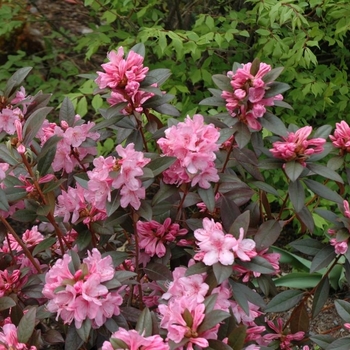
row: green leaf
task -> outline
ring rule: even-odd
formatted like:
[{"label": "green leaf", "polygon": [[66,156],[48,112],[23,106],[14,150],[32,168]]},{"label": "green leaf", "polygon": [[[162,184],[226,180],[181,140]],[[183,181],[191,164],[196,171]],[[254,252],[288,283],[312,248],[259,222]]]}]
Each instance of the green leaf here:
[{"label": "green leaf", "polygon": [[43,251],[49,248],[54,244],[56,243],[56,238],[54,237],[48,237],[42,241],[37,245],[35,247],[32,254],[34,256],[38,254],[38,253]]},{"label": "green leaf", "polygon": [[282,287],[295,288],[302,289],[313,288],[321,281],[322,275],[318,273],[311,274],[307,272],[291,272],[293,273],[288,273],[288,274],[276,279],[274,279],[275,286],[278,287]]},{"label": "green leaf", "polygon": [[148,308],[144,308],[137,322],[135,329],[136,330],[145,337],[151,336],[152,334],[152,318],[150,310]]},{"label": "green leaf", "polygon": [[208,189],[204,189],[200,187],[198,187],[198,193],[200,197],[206,206],[209,212],[214,212],[215,208],[215,198],[214,191],[212,186],[211,185]]},{"label": "green leaf", "polygon": [[247,333],[246,331],[247,327],[248,326],[243,325],[239,325],[229,334],[228,339],[228,344],[231,346],[232,350],[241,350],[244,346],[245,340]]},{"label": "green leaf", "polygon": [[297,213],[297,218],[306,226],[311,233],[313,232],[314,228],[314,220],[312,215],[306,206],[305,206]]},{"label": "green leaf", "polygon": [[236,261],[237,265],[242,266],[251,271],[259,272],[265,274],[275,273],[275,269],[272,266],[267,260],[262,257],[258,256],[257,256],[248,261]]},{"label": "green leaf", "polygon": [[137,43],[137,44],[133,46],[130,50],[131,51],[132,51],[142,56],[143,57],[145,57],[145,45],[142,43]]},{"label": "green leaf", "polygon": [[340,183],[343,183],[343,179],[342,178],[338,173],[331,169],[327,167],[320,164],[311,163],[307,163],[306,167],[310,170],[316,174],[320,175],[328,179],[333,180]]},{"label": "green leaf", "polygon": [[18,338],[19,343],[27,343],[30,338],[33,332],[35,327],[36,311],[36,307],[32,307],[28,309],[28,310],[23,316],[18,326],[17,334]]},{"label": "green leaf", "polygon": [[248,210],[246,210],[236,218],[230,228],[229,233],[230,233],[237,238],[239,238],[240,234],[240,230],[242,227],[245,235],[248,230],[250,221],[250,211]]},{"label": "green leaf", "polygon": [[165,68],[161,68],[159,69],[155,69],[148,72],[145,79],[142,83],[141,86],[146,86],[154,84],[157,84],[158,87],[162,85],[171,75],[172,74],[170,70]]},{"label": "green leaf", "polygon": [[9,205],[7,197],[3,189],[0,188],[0,209],[7,212],[9,209]]},{"label": "green leaf", "polygon": [[337,312],[342,319],[347,323],[350,323],[350,303],[344,300],[340,300],[340,299],[334,301]]},{"label": "green leaf", "polygon": [[169,104],[165,103],[163,104],[158,106],[152,107],[154,110],[160,113],[167,115],[176,117],[180,116],[180,112],[173,106]]},{"label": "green leaf", "polygon": [[65,348],[63,349],[67,350],[80,349],[84,342],[80,337],[75,327],[74,322],[68,327],[67,337],[66,335],[65,344]]},{"label": "green leaf", "polygon": [[321,242],[315,239],[308,238],[306,239],[301,239],[292,242],[288,244],[295,249],[303,253],[308,255],[315,256],[324,246]]},{"label": "green leaf", "polygon": [[350,336],[349,336],[338,339],[331,343],[326,349],[329,350],[346,350],[350,349]]},{"label": "green leaf", "polygon": [[32,141],[42,126],[43,123],[46,117],[51,111],[54,108],[48,107],[42,107],[33,112],[30,116],[26,121],[23,128],[23,144],[27,147],[29,147]]},{"label": "green leaf", "polygon": [[24,67],[19,69],[8,79],[3,95],[8,98],[12,97],[13,93],[14,95],[15,90],[23,81],[32,69],[32,67]]},{"label": "green leaf", "polygon": [[279,253],[280,255],[280,263],[287,264],[289,264],[295,268],[309,272],[311,264],[312,263],[308,260],[290,252],[286,250],[273,246],[272,249],[274,253]]},{"label": "green leaf", "polygon": [[37,158],[37,169],[39,172],[41,176],[42,176],[46,175],[51,167],[52,164],[56,154],[56,150],[57,144],[61,139],[62,138],[55,135],[51,137],[50,137],[43,147]]},{"label": "green leaf", "polygon": [[256,248],[258,252],[265,249],[271,246],[278,238],[282,230],[282,227],[278,221],[273,220],[269,220],[262,223],[254,237],[254,240],[256,244]]},{"label": "green leaf", "polygon": [[220,89],[224,91],[227,91],[232,92],[232,87],[230,83],[230,79],[226,76],[221,74],[217,74],[212,76],[212,79],[216,86]]},{"label": "green leaf", "polygon": [[204,264],[205,263],[199,262],[197,263],[196,263],[187,268],[186,273],[185,271],[185,276],[187,277],[192,275],[205,273],[208,271],[209,267]]},{"label": "green leaf", "polygon": [[320,334],[322,335],[317,335],[310,337],[311,342],[312,341],[318,345],[323,349],[326,349],[330,343],[331,344],[334,340],[334,339],[332,336],[328,335],[324,335]]},{"label": "green leaf", "polygon": [[282,136],[286,136],[288,133],[288,131],[281,119],[276,117],[273,113],[266,112],[263,117],[259,119],[261,125],[266,129],[272,132],[277,135]]},{"label": "green leaf", "polygon": [[318,271],[323,268],[326,267],[335,259],[336,255],[335,251],[333,246],[325,246],[324,248],[317,253],[312,261],[311,265],[310,270],[311,273],[317,271]]},{"label": "green leaf", "polygon": [[249,183],[255,186],[259,189],[266,192],[271,194],[277,197],[279,197],[279,194],[275,188],[268,184],[264,182],[260,181],[253,181]]},{"label": "green leaf", "polygon": [[147,166],[147,168],[151,169],[155,177],[161,173],[165,170],[169,168],[176,160],[176,158],[175,157],[171,157],[165,156],[163,157],[159,157],[155,159],[152,160]]},{"label": "green leaf", "polygon": [[283,312],[288,310],[295,306],[302,298],[304,293],[303,291],[295,290],[287,290],[282,292],[277,295],[270,301],[266,307],[265,312]]},{"label": "green leaf", "polygon": [[76,331],[79,336],[85,343],[88,342],[90,336],[91,326],[91,320],[89,319],[85,319],[82,323],[82,324],[80,328],[76,328]]},{"label": "green leaf", "polygon": [[209,348],[205,348],[207,349],[220,350],[232,350],[233,348],[224,343],[220,340],[212,339],[210,339],[208,340],[209,344]]},{"label": "green leaf", "polygon": [[227,105],[224,99],[220,97],[209,97],[204,99],[199,102],[199,105],[210,106],[216,106],[218,107]]},{"label": "green leaf", "polygon": [[213,265],[213,271],[218,284],[220,284],[228,278],[229,278],[232,273],[232,267],[231,265],[227,266],[225,266],[218,262]]},{"label": "green leaf", "polygon": [[67,123],[69,127],[73,127],[75,120],[75,114],[76,116],[75,110],[73,104],[70,99],[66,96],[63,101],[60,108],[59,115],[59,120],[60,124],[62,121],[68,122]]},{"label": "green leaf", "polygon": [[243,284],[234,281],[230,279],[229,278],[229,282],[232,289],[233,295],[234,300],[236,301],[246,314],[249,315],[250,311],[249,308],[248,301],[254,304],[259,306],[260,308],[264,309],[266,305],[262,297],[257,293],[250,288]]},{"label": "green leaf", "polygon": [[[265,83],[269,83],[275,81],[283,71],[284,69],[284,67],[277,67],[273,69],[265,75],[264,75],[262,79]],[[271,34],[270,31],[266,31],[270,34]],[[262,28],[261,30],[263,30]]]},{"label": "green leaf", "polygon": [[0,311],[6,310],[15,306],[16,304],[16,303],[12,298],[5,296],[4,296],[0,298]]},{"label": "green leaf", "polygon": [[337,203],[342,204],[343,203],[343,199],[339,194],[332,190],[327,187],[321,183],[318,182],[310,179],[305,179],[304,182],[307,187],[313,192],[321,197]]},{"label": "green leaf", "polygon": [[13,219],[20,222],[30,222],[34,221],[37,217],[37,213],[29,209],[21,209],[16,211],[15,212],[11,217]]},{"label": "green leaf", "polygon": [[268,89],[264,96],[264,99],[276,96],[276,95],[281,94],[286,91],[290,89],[290,87],[288,84],[279,82],[273,82],[270,84],[268,84]]},{"label": "green leaf", "polygon": [[316,317],[322,309],[328,299],[330,288],[329,280],[327,276],[325,276],[317,287],[315,292],[314,295],[312,306],[312,318]]},{"label": "green leaf", "polygon": [[155,281],[163,280],[167,280],[172,281],[173,277],[171,272],[168,268],[168,267],[164,265],[159,263],[152,262],[147,264],[147,266],[143,268],[144,272],[146,273],[149,278]]},{"label": "green leaf", "polygon": [[160,184],[160,187],[157,193],[153,196],[152,203],[153,206],[160,203],[164,201],[171,196],[176,193],[178,193],[178,188],[175,186],[164,184],[162,181]]},{"label": "green leaf", "polygon": [[285,170],[286,174],[291,181],[296,181],[304,170],[305,168],[298,162],[294,161],[290,161],[290,162],[285,163]]},{"label": "green leaf", "polygon": [[203,321],[200,325],[197,331],[198,331],[199,334],[203,332],[212,328],[217,325],[222,321],[227,318],[230,317],[230,313],[220,310],[214,310],[208,313],[207,313]]},{"label": "green leaf", "polygon": [[289,184],[288,191],[290,199],[296,212],[300,212],[304,206],[305,202],[305,194],[304,189],[300,180],[298,179],[294,181],[291,181]]}]

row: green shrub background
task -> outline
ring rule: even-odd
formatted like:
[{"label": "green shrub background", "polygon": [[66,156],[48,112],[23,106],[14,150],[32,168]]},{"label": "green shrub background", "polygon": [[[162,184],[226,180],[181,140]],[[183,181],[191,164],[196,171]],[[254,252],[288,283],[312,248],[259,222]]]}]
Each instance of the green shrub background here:
[{"label": "green shrub background", "polygon": [[[80,114],[86,115],[89,111],[94,85],[76,76],[82,72],[76,60],[56,60],[62,49],[50,45],[51,40],[58,37],[67,44],[64,50],[66,56],[81,57],[81,62],[101,62],[109,50],[122,46],[129,48],[139,42],[146,44],[148,56],[145,61],[151,68],[163,67],[171,69],[173,84],[169,92],[176,95],[176,107],[180,109],[182,118],[187,114],[204,111],[203,107],[198,106],[198,102],[209,95],[207,88],[214,87],[210,75],[229,71],[234,62],[246,63],[257,57],[275,67],[282,66],[286,67],[280,79],[292,86],[284,99],[295,109],[278,114],[287,123],[318,126],[328,123],[332,125],[343,119],[347,120],[349,93],[348,69],[349,55],[350,2],[346,0],[312,0],[308,1],[294,0],[249,0],[245,1],[209,0],[196,1],[180,0],[175,1],[153,0],[85,0],[84,4],[89,12],[88,24],[92,32],[77,37],[72,36],[62,28],[53,28],[51,37],[46,38],[46,44],[43,52],[33,54],[22,50],[6,53],[6,47],[20,26],[26,23],[46,19],[23,12],[23,1],[6,0],[1,2],[0,19],[4,24],[0,31],[2,61],[6,61],[0,68],[0,75],[6,77],[22,66],[35,65],[35,71],[28,79],[29,86],[36,90],[52,91],[59,102],[68,94],[73,100]],[[101,106],[102,101],[96,98],[92,104],[95,111]],[[43,67],[50,72],[44,79],[42,73]]]}]

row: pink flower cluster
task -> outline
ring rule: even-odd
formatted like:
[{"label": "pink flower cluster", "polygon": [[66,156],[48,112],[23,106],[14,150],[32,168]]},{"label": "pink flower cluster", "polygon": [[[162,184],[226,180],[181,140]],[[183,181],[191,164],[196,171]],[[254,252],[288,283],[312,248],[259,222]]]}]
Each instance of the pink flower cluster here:
[{"label": "pink flower cluster", "polygon": [[[7,233],[2,245],[0,252],[9,254],[13,254],[13,260],[17,264],[0,271],[0,297],[8,295],[12,293],[20,294],[25,297],[21,291],[22,287],[27,283],[29,276],[37,273],[37,271],[26,255],[24,254],[20,245],[11,233]],[[40,243],[45,238],[38,230],[37,226],[33,226],[31,229],[27,229],[23,234],[21,238],[24,244],[29,248],[33,247]],[[35,258],[34,259],[40,267],[39,261]],[[22,273],[28,269],[27,273]]]},{"label": "pink flower cluster", "polygon": [[[208,345],[208,339],[217,339],[217,333],[220,325],[218,324],[209,329],[201,329],[201,325],[204,321],[206,316],[205,299],[209,296],[215,296],[214,310],[221,310],[229,313],[231,309],[238,323],[242,323],[248,327],[249,333],[246,340],[251,341],[262,338],[260,334],[265,331],[265,327],[257,327],[254,321],[261,313],[258,306],[248,302],[249,310],[248,315],[232,298],[232,292],[227,281],[223,283],[209,292],[209,286],[205,281],[207,274],[205,273],[185,276],[187,268],[183,267],[176,267],[173,272],[173,281],[168,284],[166,293],[163,294],[161,299],[167,300],[167,304],[160,303],[158,307],[161,318],[161,327],[168,330],[168,338],[176,343],[184,344],[184,348],[180,347],[177,349],[193,349],[194,344],[205,349]],[[193,264],[192,260],[189,265]]]},{"label": "pink flower cluster", "polygon": [[233,265],[235,258],[238,258],[243,261],[249,261],[258,254],[255,249],[255,243],[253,240],[244,238],[244,231],[242,227],[240,230],[240,237],[237,239],[230,234],[225,234],[220,223],[215,223],[213,219],[205,218],[203,220],[203,229],[198,229],[194,231],[194,235],[198,243],[197,244],[199,248],[199,252],[195,254],[194,259],[197,260],[202,261],[209,266],[219,262],[223,265]]},{"label": "pink flower cluster", "polygon": [[205,125],[203,116],[199,114],[195,114],[192,120],[188,115],[185,121],[172,126],[165,131],[165,138],[161,138],[157,142],[161,149],[164,155],[178,158],[170,167],[170,168],[163,172],[163,179],[166,184],[175,184],[180,185],[184,183],[190,183],[193,187],[197,184],[202,188],[206,189],[210,187],[209,181],[218,182],[219,178],[214,162],[216,158],[215,152],[219,149],[218,141],[220,134],[213,124]]},{"label": "pink flower cluster", "polygon": [[47,273],[45,277],[45,284],[43,290],[43,295],[50,300],[48,301],[47,308],[50,312],[57,313],[57,320],[60,316],[65,323],[69,324],[74,321],[77,328],[81,327],[83,322],[88,319],[91,320],[93,328],[99,328],[110,318],[114,315],[120,315],[119,305],[121,305],[123,300],[118,290],[109,291],[104,283],[113,279],[115,271],[110,255],[102,258],[100,253],[95,247],[92,252],[88,252],[88,257],[83,259],[83,264],[72,274],[73,265],[71,255],[65,254],[62,258],[57,260],[55,264]]},{"label": "pink flower cluster", "polygon": [[85,198],[89,196],[89,192],[78,184],[76,184],[76,188],[68,187],[67,191],[62,190],[61,194],[57,198],[58,203],[55,208],[55,216],[63,217],[63,222],[78,223],[81,219],[85,225],[96,221],[105,219],[107,216],[105,209],[99,209],[92,205],[90,201]]},{"label": "pink flower cluster", "polygon": [[343,213],[346,219],[342,219],[346,222],[348,222],[349,223],[345,225],[346,227],[345,231],[344,229],[339,230],[329,229],[328,232],[331,235],[336,237],[330,239],[330,243],[333,247],[334,245],[335,253],[338,254],[345,254],[347,251],[350,238],[350,223],[348,219],[350,219],[350,206],[348,201],[344,200],[343,203]]},{"label": "pink flower cluster", "polygon": [[120,193],[121,197],[120,202],[121,206],[125,208],[130,204],[134,209],[138,210],[141,204],[140,199],[145,199],[145,190],[139,177],[143,175],[144,173],[142,168],[150,162],[150,158],[145,158],[143,152],[135,151],[133,142],[124,147],[120,145],[116,146],[116,151],[121,158],[117,159],[111,156],[106,158],[100,156],[93,161],[95,168],[87,173],[89,177],[88,186],[89,192],[86,197],[97,209],[105,209],[106,200],[111,200],[111,189],[120,189]]},{"label": "pink flower cluster", "polygon": [[91,128],[96,124],[92,122],[89,122],[85,124],[79,115],[75,115],[75,125],[71,128],[64,120],[59,127],[56,123],[51,123],[45,120],[40,131],[38,132],[37,136],[41,141],[41,146],[43,146],[49,138],[56,135],[62,138],[58,143],[55,157],[52,165],[53,171],[58,171],[63,170],[68,173],[72,172],[75,167],[83,167],[82,163],[85,157],[89,155],[96,155],[97,151],[96,147],[86,146],[83,143],[89,139],[96,141],[100,135],[96,132],[90,132]]},{"label": "pink flower cluster", "polygon": [[336,123],[336,128],[334,132],[334,135],[330,135],[329,137],[335,147],[340,149],[342,155],[350,152],[350,128],[347,122],[343,121],[339,122],[341,123]]},{"label": "pink flower cluster", "polygon": [[166,244],[170,242],[174,242],[178,236],[184,235],[188,232],[187,229],[181,229],[178,223],[172,223],[170,218],[167,218],[162,225],[154,220],[147,222],[138,221],[136,225],[137,225],[137,234],[139,238],[139,248],[144,249],[146,253],[152,257],[152,256],[156,255],[161,258],[165,255],[166,251]]},{"label": "pink flower cluster", "polygon": [[312,126],[306,126],[301,128],[295,132],[289,132],[287,137],[283,137],[283,141],[277,141],[273,143],[273,147],[270,151],[274,157],[282,159],[286,162],[295,161],[299,162],[301,165],[306,166],[305,162],[311,155],[320,153],[324,150],[323,146],[326,142],[326,140],[322,138],[318,138],[308,139],[312,131]]},{"label": "pink flower cluster", "polygon": [[279,94],[273,97],[268,98],[264,98],[266,92],[269,88],[268,84],[263,81],[263,77],[271,70],[271,66],[264,63],[260,63],[258,72],[254,75],[251,73],[252,63],[242,64],[243,65],[234,72],[230,71],[226,74],[231,79],[230,83],[233,91],[223,91],[221,96],[226,100],[226,107],[232,117],[237,117],[249,126],[252,130],[260,130],[262,127],[258,120],[260,118],[266,113],[266,106],[274,106],[274,101],[283,99],[282,95]]},{"label": "pink flower cluster", "polygon": [[16,326],[12,323],[11,322],[10,318],[6,318],[5,320],[5,324],[0,328],[0,350],[34,350],[38,349],[34,346],[28,346],[24,343],[20,343],[18,340],[18,330]]},{"label": "pink flower cluster", "polygon": [[124,59],[124,51],[123,47],[119,47],[117,52],[113,51],[109,52],[107,56],[110,62],[101,65],[105,72],[97,72],[98,77],[95,81],[101,90],[107,88],[111,89],[111,97],[107,100],[112,106],[124,102],[128,105],[122,110],[124,114],[129,115],[135,111],[141,113],[143,110],[142,104],[154,95],[153,93],[140,90],[140,84],[145,78],[149,68],[143,66],[143,57],[134,51],[130,51],[126,59]]},{"label": "pink flower cluster", "polygon": [[[135,330],[127,330],[120,327],[117,331],[113,333],[111,337],[111,341],[106,341],[103,343],[102,350],[117,350],[121,349],[130,350],[140,350],[138,349],[147,350],[169,350],[170,348],[168,344],[158,335],[153,335],[148,337],[141,335]],[[118,344],[117,347],[113,346],[113,339]]]}]

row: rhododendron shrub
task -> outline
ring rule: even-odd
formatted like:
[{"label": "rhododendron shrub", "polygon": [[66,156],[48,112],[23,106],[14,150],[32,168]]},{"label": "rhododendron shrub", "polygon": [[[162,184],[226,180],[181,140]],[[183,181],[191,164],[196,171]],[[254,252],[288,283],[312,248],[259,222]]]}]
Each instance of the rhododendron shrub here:
[{"label": "rhododendron shrub", "polygon": [[[138,44],[129,50],[122,47],[111,50],[97,75],[89,76],[105,103],[97,116],[87,122],[76,113],[72,102],[66,96],[57,110],[49,106],[50,94],[28,95],[22,84],[31,68],[20,69],[7,83],[0,96],[0,349],[43,349],[58,347],[68,350],[85,349],[175,350],[308,349],[311,344],[350,347],[348,337],[339,340],[310,333],[310,320],[321,312],[331,287],[335,290],[349,279],[350,253],[348,246],[350,236],[349,175],[346,167],[349,144],[349,125],[344,121],[337,123],[334,133],[327,124],[316,131],[310,126],[285,125],[273,112],[275,106],[289,108],[282,95],[289,85],[276,81],[283,70],[259,61],[237,63],[225,74],[212,76],[217,89],[209,89],[213,96],[203,100],[196,112],[181,119],[179,111],[169,102],[175,97],[160,89],[172,73],[167,69],[159,68],[152,70],[145,64],[145,45]],[[344,300],[335,300],[335,306],[348,332],[350,323],[350,304]],[[103,149],[105,139],[115,143],[110,152]],[[210,105],[210,116],[205,114],[204,105]],[[281,263],[291,263],[287,270]]]}]

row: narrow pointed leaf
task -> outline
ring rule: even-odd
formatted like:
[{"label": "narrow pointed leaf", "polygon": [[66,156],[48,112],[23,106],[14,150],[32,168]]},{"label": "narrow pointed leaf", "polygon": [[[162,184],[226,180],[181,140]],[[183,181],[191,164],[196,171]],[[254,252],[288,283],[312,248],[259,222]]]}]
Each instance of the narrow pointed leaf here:
[{"label": "narrow pointed leaf", "polygon": [[323,244],[319,241],[315,239],[308,238],[306,239],[302,239],[289,243],[290,246],[299,251],[303,253],[308,255],[315,256],[320,250],[324,248],[325,245]]},{"label": "narrow pointed leaf", "polygon": [[258,252],[265,249],[271,246],[278,238],[282,230],[282,226],[281,225],[278,221],[273,220],[269,220],[261,224],[257,232],[254,237],[254,240],[256,244],[256,248]]},{"label": "narrow pointed leaf", "polygon": [[292,180],[289,184],[289,186],[288,191],[290,199],[296,212],[300,212],[302,209],[305,203],[305,193],[301,181],[297,180],[293,182]]},{"label": "narrow pointed leaf", "polygon": [[326,267],[335,259],[336,255],[335,251],[333,246],[326,246],[316,254],[311,264],[310,271],[311,273],[314,272],[318,271],[323,268]]},{"label": "narrow pointed leaf", "polygon": [[0,298],[0,311],[6,310],[10,308],[15,306],[16,304],[16,303],[12,298],[5,296],[4,296]]},{"label": "narrow pointed leaf", "polygon": [[85,343],[88,342],[90,334],[91,328],[91,320],[89,319],[85,319],[82,323],[81,327],[80,328],[76,328],[77,333],[79,336]]},{"label": "narrow pointed leaf", "polygon": [[31,307],[23,316],[18,326],[18,333],[17,331],[18,337],[18,341],[21,343],[26,343],[30,338],[34,330],[35,325],[36,311],[36,307]]},{"label": "narrow pointed leaf", "polygon": [[304,182],[307,187],[313,192],[321,197],[337,203],[342,204],[343,202],[343,198],[337,193],[321,183],[310,179],[305,179]]},{"label": "narrow pointed leaf", "polygon": [[32,69],[32,67],[24,67],[19,69],[11,76],[7,82],[4,92],[4,96],[8,98],[10,97],[14,94],[15,90],[23,81]]},{"label": "narrow pointed leaf", "polygon": [[60,108],[59,117],[59,122],[65,121],[66,123],[67,121],[68,126],[73,127],[75,120],[75,114],[76,116],[75,110],[73,104],[70,99],[66,96],[63,101]]},{"label": "narrow pointed leaf", "polygon": [[148,308],[144,308],[137,322],[135,329],[141,334],[143,334],[143,336],[147,337],[152,335],[152,319],[150,310]]},{"label": "narrow pointed leaf", "polygon": [[272,113],[266,112],[263,117],[259,119],[260,122],[263,127],[277,135],[282,136],[282,137],[287,135],[288,133],[287,129],[281,119],[276,116]]},{"label": "narrow pointed leaf", "polygon": [[296,333],[300,331],[302,331],[306,333],[309,331],[309,318],[307,310],[304,302],[302,302],[294,309],[290,317],[291,319],[290,324],[290,328],[292,333]]},{"label": "narrow pointed leaf", "polygon": [[213,271],[218,284],[220,284],[228,278],[232,273],[232,266],[225,266],[220,263],[217,263],[213,265]]},{"label": "narrow pointed leaf", "polygon": [[328,179],[333,180],[340,183],[343,183],[343,180],[341,176],[336,172],[328,167],[324,166],[320,164],[313,163],[309,163],[306,167],[315,173],[324,177]]},{"label": "narrow pointed leaf", "polygon": [[328,298],[330,289],[330,286],[328,277],[324,277],[326,278],[323,278],[320,284],[318,285],[314,295],[312,307],[312,316],[313,318],[317,316],[317,315],[322,309]]},{"label": "narrow pointed leaf", "polygon": [[350,303],[344,300],[343,300],[337,299],[339,300],[335,300],[335,305],[337,312],[342,319],[347,323],[350,323]]},{"label": "narrow pointed leaf", "polygon": [[295,306],[301,299],[302,298],[304,293],[303,291],[295,290],[287,290],[280,293],[273,298],[267,305],[264,311],[267,312],[283,312],[288,310]]},{"label": "narrow pointed leaf", "polygon": [[215,208],[215,198],[214,191],[212,186],[211,185],[208,189],[204,189],[200,187],[198,189],[198,193],[200,197],[206,206],[209,212],[214,212]]},{"label": "narrow pointed leaf", "polygon": [[54,237],[51,237],[47,238],[42,241],[37,245],[35,247],[32,254],[34,256],[40,252],[41,252],[49,248],[54,244],[56,243],[56,238]]},{"label": "narrow pointed leaf", "polygon": [[219,74],[217,74],[212,76],[212,79],[216,86],[220,89],[224,91],[232,91],[232,87],[230,83],[230,79],[225,75]]},{"label": "narrow pointed leaf", "polygon": [[285,164],[285,170],[286,174],[291,181],[296,181],[304,170],[304,167],[298,162],[294,161],[290,161]]},{"label": "narrow pointed leaf", "polygon": [[205,317],[203,322],[201,324],[198,329],[198,333],[201,333],[212,328],[217,325],[222,321],[227,318],[231,316],[229,313],[221,310],[214,310],[208,313],[207,313]]}]

